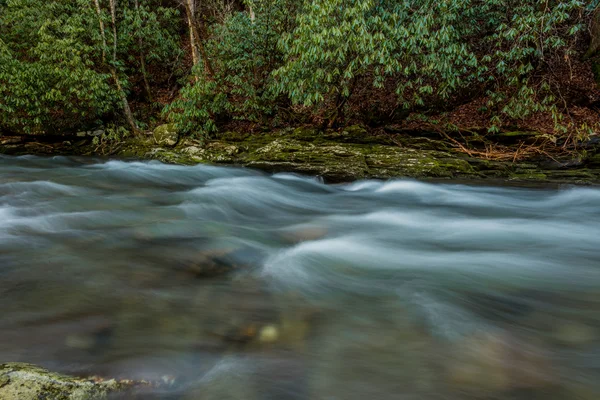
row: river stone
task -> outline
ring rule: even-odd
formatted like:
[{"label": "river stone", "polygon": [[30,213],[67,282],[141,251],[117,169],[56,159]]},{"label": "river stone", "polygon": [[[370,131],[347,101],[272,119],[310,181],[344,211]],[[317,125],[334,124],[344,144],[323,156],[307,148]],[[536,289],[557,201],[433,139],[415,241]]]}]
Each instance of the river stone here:
[{"label": "river stone", "polygon": [[175,124],[165,124],[157,127],[153,132],[153,136],[155,141],[158,145],[167,146],[174,146],[177,144],[179,137]]},{"label": "river stone", "polygon": [[53,400],[92,400],[108,398],[109,394],[123,391],[128,385],[112,380],[97,382],[87,379],[80,379],[54,373],[34,365],[22,363],[6,363],[0,365],[0,400],[36,400],[40,399]]},{"label": "river stone", "polygon": [[290,228],[292,229],[287,229],[281,233],[281,237],[286,241],[293,244],[300,243],[305,241],[318,240],[323,238],[327,235],[327,231],[326,227],[322,226],[314,225],[307,225]]},{"label": "river stone", "polygon": [[196,146],[190,146],[183,149],[182,152],[192,156],[197,155],[200,153],[204,152],[203,151],[202,149]]}]

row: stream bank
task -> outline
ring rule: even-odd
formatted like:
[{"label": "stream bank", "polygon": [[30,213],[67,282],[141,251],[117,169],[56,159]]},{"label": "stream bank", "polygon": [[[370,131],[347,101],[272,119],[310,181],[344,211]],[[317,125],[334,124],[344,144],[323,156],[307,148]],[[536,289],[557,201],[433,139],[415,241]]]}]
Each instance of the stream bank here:
[{"label": "stream bank", "polygon": [[[192,165],[200,163],[251,167],[269,172],[290,172],[323,177],[328,182],[345,182],[363,179],[384,179],[405,177],[422,179],[465,180],[491,180],[517,182],[592,184],[600,183],[600,156],[597,152],[600,144],[590,140],[576,158],[559,159],[548,156],[540,156],[534,159],[512,161],[500,161],[469,155],[454,146],[435,132],[419,131],[393,131],[389,133],[374,134],[359,126],[352,126],[338,131],[307,128],[286,129],[272,132],[254,133],[224,132],[215,140],[202,141],[179,136],[172,125],[161,125],[152,132],[115,142],[94,143],[93,137],[102,137],[104,131],[98,130],[62,136],[0,136],[0,154],[19,155],[70,155],[107,156],[127,159],[156,160],[172,164]],[[498,140],[511,141],[515,148],[537,136],[534,132],[504,132]]]}]

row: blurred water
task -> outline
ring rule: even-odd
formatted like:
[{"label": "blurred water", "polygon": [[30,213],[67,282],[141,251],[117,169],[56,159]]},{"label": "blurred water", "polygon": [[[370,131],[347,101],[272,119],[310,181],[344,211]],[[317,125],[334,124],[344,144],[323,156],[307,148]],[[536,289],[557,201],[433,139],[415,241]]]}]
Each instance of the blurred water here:
[{"label": "blurred water", "polygon": [[368,181],[332,186],[315,179],[285,174],[271,176],[245,169],[64,158],[0,157],[0,361],[28,361],[68,373],[163,381],[162,388],[139,394],[140,398],[201,399],[600,399],[600,190],[593,188],[533,189],[420,183],[412,180]]}]

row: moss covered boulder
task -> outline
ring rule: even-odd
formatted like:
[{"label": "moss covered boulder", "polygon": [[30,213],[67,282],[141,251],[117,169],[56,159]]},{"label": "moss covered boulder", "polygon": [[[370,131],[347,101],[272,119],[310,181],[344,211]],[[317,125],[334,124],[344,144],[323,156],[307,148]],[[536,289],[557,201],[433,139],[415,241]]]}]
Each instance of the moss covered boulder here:
[{"label": "moss covered boulder", "polygon": [[429,150],[401,147],[377,143],[356,143],[351,132],[343,131],[336,137],[331,133],[322,134],[313,132],[309,134],[295,132],[256,136],[238,141],[234,144],[223,141],[212,141],[207,143],[200,149],[193,147],[182,148],[183,153],[189,154],[190,150],[194,148],[193,161],[200,162],[241,165],[271,172],[293,172],[311,175],[319,175],[331,182],[348,181],[365,178],[388,178],[401,176],[424,177],[440,177],[447,178],[479,175],[469,163],[444,151]]},{"label": "moss covered boulder", "polygon": [[36,400],[40,399],[51,400],[87,400],[106,399],[112,394],[125,391],[132,387],[133,383],[125,383],[112,380],[98,382],[91,380],[71,377],[54,373],[34,365],[21,363],[6,363],[0,365],[0,400]]},{"label": "moss covered boulder", "polygon": [[156,144],[160,146],[167,146],[171,147],[176,145],[179,139],[179,134],[176,128],[175,124],[165,124],[157,127],[153,132],[153,136]]},{"label": "moss covered boulder", "polygon": [[[369,133],[363,127],[356,126],[338,130],[319,130],[312,128],[283,129],[278,131],[251,134],[247,133],[225,132],[217,138],[203,142],[188,138],[181,138],[173,148],[140,141],[124,146],[119,156],[159,160],[166,163],[191,165],[199,163],[244,166],[263,170],[267,172],[292,172],[323,177],[329,183],[353,181],[359,179],[385,179],[401,177],[468,180],[491,179],[514,182],[541,182],[587,184],[596,184],[600,182],[600,163],[568,160],[563,162],[552,159],[554,166],[541,165],[543,160],[530,160],[523,162],[489,160],[468,155],[453,147],[442,139],[416,132],[388,134]],[[525,140],[538,137],[536,132],[509,132],[504,135],[510,140]],[[595,153],[589,152],[590,159]]]}]

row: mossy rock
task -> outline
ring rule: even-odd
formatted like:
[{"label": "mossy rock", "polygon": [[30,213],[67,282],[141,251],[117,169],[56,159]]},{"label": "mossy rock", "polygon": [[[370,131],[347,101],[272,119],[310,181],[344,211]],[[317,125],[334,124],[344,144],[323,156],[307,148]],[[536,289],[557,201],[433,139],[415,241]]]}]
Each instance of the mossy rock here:
[{"label": "mossy rock", "polygon": [[219,136],[221,140],[229,142],[239,142],[243,141],[248,138],[250,134],[247,132],[242,132],[228,131],[223,133]]},{"label": "mossy rock", "polygon": [[322,176],[331,181],[347,181],[363,178],[387,178],[403,176],[420,177],[437,177],[450,178],[458,176],[479,175],[465,159],[454,157],[449,153],[438,151],[426,151],[376,144],[342,143],[331,141],[308,142],[295,139],[279,138],[249,153],[242,155],[238,161],[241,164],[273,172],[280,171],[291,171]]},{"label": "mossy rock", "polygon": [[112,380],[97,382],[90,380],[76,378],[54,373],[34,365],[21,363],[0,364],[0,400],[36,400],[40,399],[53,400],[88,400],[107,399],[109,395],[127,390],[132,384],[119,382]]},{"label": "mossy rock", "polygon": [[165,124],[157,127],[153,132],[153,136],[156,143],[161,146],[167,146],[171,147],[176,145],[179,139],[179,134],[175,124]]},{"label": "mossy rock", "polygon": [[360,125],[353,125],[338,131],[331,130],[324,133],[323,136],[326,140],[342,143],[369,144],[392,144],[388,138],[375,135],[369,133],[366,128]]},{"label": "mossy rock", "polygon": [[[345,182],[361,179],[382,179],[404,177],[420,178],[469,179],[490,178],[500,180],[587,184],[598,184],[600,180],[600,158],[595,149],[589,150],[586,160],[561,160],[557,167],[546,160],[534,159],[523,162],[489,160],[470,156],[459,151],[445,140],[427,136],[425,132],[412,131],[408,133],[387,128],[386,133],[368,132],[363,126],[352,126],[338,131],[330,130],[324,131],[313,128],[290,128],[256,134],[229,132],[219,136],[218,140],[199,141],[191,138],[179,138],[173,124],[158,126],[152,134],[135,136],[125,139],[111,155],[136,159],[159,160],[165,163],[191,165],[201,163],[224,164],[251,167],[270,172],[290,172],[321,176],[328,182]],[[13,154],[73,154],[92,155],[97,153],[97,146],[90,141],[78,144],[56,143],[52,146],[31,142],[13,143],[14,137],[0,137],[0,153]],[[501,134],[507,139],[520,142],[536,137],[537,133],[513,131]]]},{"label": "mossy rock", "polygon": [[528,180],[541,181],[547,179],[547,175],[541,172],[531,171],[529,172],[518,172],[511,174],[510,179],[513,180],[523,180],[530,181]]},{"label": "mossy rock", "polygon": [[599,154],[595,154],[587,158],[586,162],[589,166],[596,167],[600,167],[600,152]]},{"label": "mossy rock", "polygon": [[321,133],[318,129],[310,127],[300,127],[293,130],[289,136],[290,137],[298,140],[305,141],[313,141],[319,138]]}]

